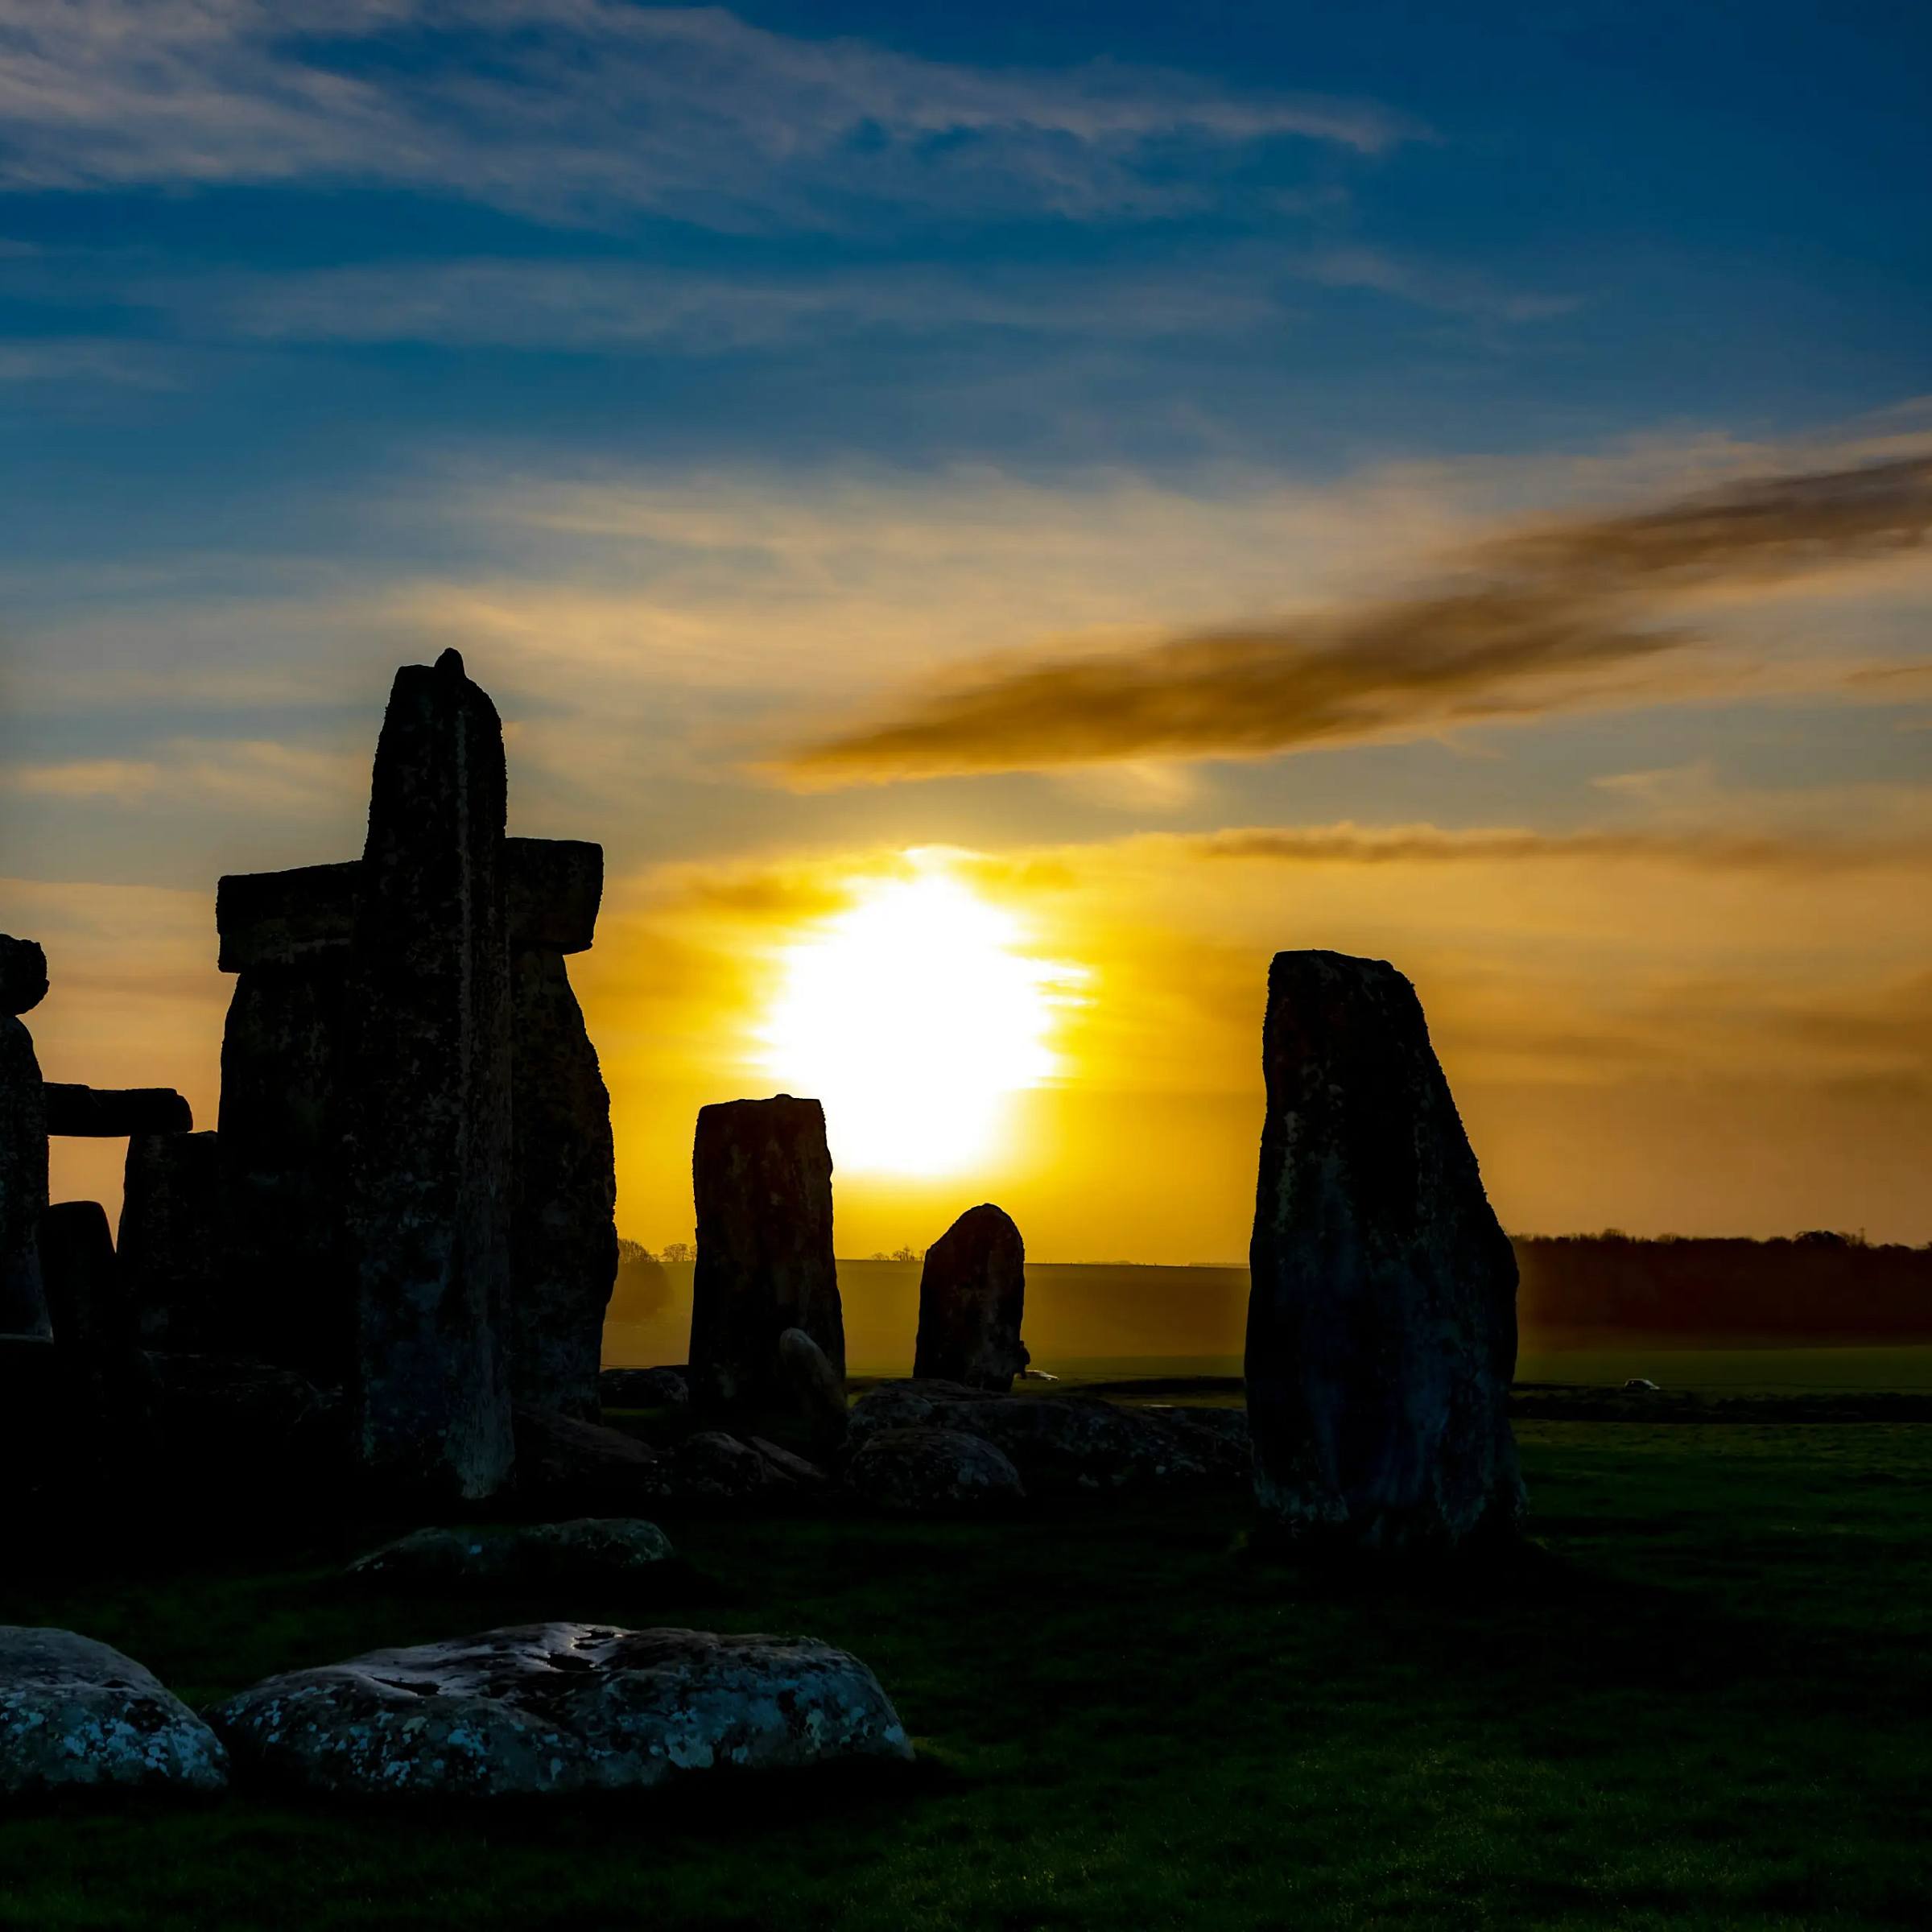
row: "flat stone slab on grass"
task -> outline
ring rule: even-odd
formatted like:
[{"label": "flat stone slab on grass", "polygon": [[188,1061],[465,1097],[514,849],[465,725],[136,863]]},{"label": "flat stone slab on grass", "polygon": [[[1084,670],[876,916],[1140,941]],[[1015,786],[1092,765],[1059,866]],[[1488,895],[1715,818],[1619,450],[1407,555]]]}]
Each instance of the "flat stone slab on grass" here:
[{"label": "flat stone slab on grass", "polygon": [[92,1786],[217,1790],[227,1783],[227,1753],[214,1732],[142,1666],[104,1643],[60,1629],[0,1625],[0,1793],[10,1797]]},{"label": "flat stone slab on grass", "polygon": [[509,1587],[530,1584],[617,1582],[646,1575],[675,1560],[671,1543],[658,1525],[640,1518],[585,1518],[497,1530],[436,1527],[421,1529],[351,1563],[348,1575],[361,1583],[417,1587],[471,1583]]},{"label": "flat stone slab on grass", "polygon": [[650,1788],[687,1773],[775,1769],[911,1758],[911,1745],[890,1699],[870,1670],[853,1656],[813,1639],[552,1623],[497,1629],[447,1642],[376,1652],[345,1662],[268,1678],[208,1714],[233,1749],[269,1774],[328,1794],[438,1798],[557,1794]]}]

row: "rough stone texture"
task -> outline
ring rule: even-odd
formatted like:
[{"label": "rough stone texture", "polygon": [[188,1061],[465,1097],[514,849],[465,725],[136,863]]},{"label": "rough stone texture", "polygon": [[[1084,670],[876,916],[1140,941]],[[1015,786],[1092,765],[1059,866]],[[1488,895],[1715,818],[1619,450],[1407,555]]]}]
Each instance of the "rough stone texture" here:
[{"label": "rough stone texture", "polygon": [[0,1016],[19,1016],[38,1005],[49,989],[44,951],[37,942],[0,934]]},{"label": "rough stone texture", "polygon": [[0,1625],[0,1794],[14,1797],[93,1786],[219,1790],[227,1783],[227,1753],[213,1731],[142,1666],[103,1643],[60,1629]]},{"label": "rough stone texture", "polygon": [[1267,1097],[1253,1243],[1245,1376],[1258,1502],[1278,1534],[1288,1540],[1332,1542],[1375,1552],[1447,1550],[1519,1527],[1524,1498],[1506,1408],[1516,1354],[1515,1258],[1489,1205],[1412,985],[1388,964],[1316,951],[1278,954],[1270,972],[1263,1051]]},{"label": "rough stone texture", "polygon": [[754,1434],[745,1439],[746,1445],[766,1462],[786,1482],[811,1488],[821,1488],[832,1480],[824,1468],[790,1450]]},{"label": "rough stone texture", "polygon": [[780,1501],[797,1489],[798,1480],[774,1459],[736,1436],[720,1431],[700,1431],[686,1439],[672,1455],[666,1479],[665,1501],[684,1507],[729,1507]]},{"label": "rough stone texture", "polygon": [[216,1133],[136,1135],[130,1138],[117,1246],[126,1293],[139,1341],[146,1348],[213,1352],[233,1345],[233,1330],[224,1304],[225,1253],[221,1150]]},{"label": "rough stone texture", "polygon": [[147,1133],[188,1133],[193,1126],[189,1102],[176,1091],[164,1088],[114,1090],[62,1083],[43,1084],[48,1134],[80,1137],[118,1137]]},{"label": "rough stone texture", "polygon": [[551,1412],[519,1406],[514,1417],[518,1455],[516,1475],[519,1492],[546,1507],[621,1513],[653,1504],[663,1496],[669,1482],[669,1461],[634,1439],[618,1430]]},{"label": "rough stone texture", "polygon": [[801,1328],[786,1328],[778,1338],[778,1350],[782,1380],[790,1394],[792,1408],[802,1421],[813,1447],[827,1455],[836,1451],[845,1441],[849,1418],[843,1380],[815,1340]]},{"label": "rough stone texture", "polygon": [[[346,954],[353,939],[361,885],[361,861],[352,861],[259,873],[224,876],[217,884],[217,907],[221,971],[240,973],[265,966],[289,966]],[[509,929],[511,945],[566,954],[590,947],[602,889],[602,847],[584,841],[506,838],[504,845]]]},{"label": "rough stone texture", "polygon": [[44,1336],[51,1332],[42,1280],[39,1231],[40,1217],[47,1203],[48,1161],[43,1082],[31,1034],[20,1019],[0,1014],[0,1333]]},{"label": "rough stone texture", "polygon": [[640,1518],[582,1518],[494,1531],[439,1527],[419,1530],[351,1563],[347,1574],[358,1582],[387,1587],[438,1588],[471,1584],[498,1587],[591,1585],[631,1581],[659,1571],[675,1560],[671,1542],[656,1525]]},{"label": "rough stone texture", "polygon": [[218,966],[222,972],[241,973],[261,967],[291,966],[331,953],[345,953],[352,943],[357,912],[361,867],[352,861],[259,873],[223,876],[217,883],[216,914],[220,945]]},{"label": "rough stone texture", "polygon": [[397,673],[378,742],[345,1015],[342,1090],[348,1144],[345,1225],[356,1281],[356,1341],[350,1387],[352,1450],[364,1471],[429,1493],[485,1497],[507,1480],[513,1454],[504,1330],[509,1304],[510,1170],[510,994],[502,858],[506,783],[501,724],[493,704],[447,650],[433,667],[405,667]]},{"label": "rough stone texture", "polygon": [[606,1368],[599,1374],[599,1390],[602,1404],[613,1408],[683,1408],[688,1406],[691,1393],[686,1373],[683,1368],[663,1366],[642,1368]]},{"label": "rough stone texture", "polygon": [[513,1391],[518,1402],[594,1420],[599,1411],[598,1381],[605,1315],[617,1268],[614,1157],[609,1095],[560,952],[522,951],[512,959],[513,1201],[510,1365]]},{"label": "rough stone texture", "polygon": [[1001,1396],[958,1384],[912,1381],[879,1384],[861,1397],[852,1410],[852,1441],[861,1448],[877,1434],[901,1430],[946,1430],[971,1434],[998,1447],[1016,1467],[1029,1492],[1038,1496],[1108,1493],[1159,1484],[1224,1482],[1245,1471],[1245,1463],[1215,1430],[1088,1396]]},{"label": "rough stone texture", "polygon": [[604,857],[601,845],[592,842],[510,837],[505,843],[510,943],[515,947],[568,954],[588,950],[592,943],[603,886]]},{"label": "rough stone texture", "polygon": [[294,965],[256,965],[242,972],[230,1001],[222,1041],[218,1142],[223,1177],[229,1332],[223,1351],[283,1364],[327,1385],[345,1381],[353,1356],[353,1286],[343,1238],[342,1126],[337,1096],[346,962],[341,955]]},{"label": "rough stone texture", "polygon": [[842,1761],[910,1759],[912,1748],[897,1715],[873,1674],[854,1657],[809,1638],[717,1635],[680,1629],[639,1631],[560,1623],[501,1629],[453,1641],[375,1653],[345,1663],[273,1678],[223,1704],[210,1715],[235,1752],[314,1791],[416,1797],[489,1797],[648,1788],[697,1771],[798,1769]]},{"label": "rough stone texture", "polygon": [[1024,1245],[1018,1228],[999,1207],[985,1203],[964,1212],[927,1253],[922,1272],[914,1368],[914,1378],[950,1380],[1004,1393],[1030,1359],[1021,1338],[1024,1300]]},{"label": "rough stone texture", "polygon": [[693,1160],[697,1240],[690,1364],[694,1393],[701,1401],[726,1406],[774,1406],[782,1402],[777,1341],[785,1329],[800,1328],[819,1345],[842,1383],[844,1373],[844,1329],[832,1245],[832,1167],[819,1102],[782,1095],[770,1100],[745,1100],[706,1106],[699,1113]]},{"label": "rough stone texture", "polygon": [[1019,1473],[1009,1457],[993,1443],[972,1434],[947,1427],[884,1430],[869,1436],[847,1468],[846,1482],[852,1492],[870,1505],[890,1513],[928,1518],[968,1517],[1006,1511],[1024,1501],[1026,1492]]}]

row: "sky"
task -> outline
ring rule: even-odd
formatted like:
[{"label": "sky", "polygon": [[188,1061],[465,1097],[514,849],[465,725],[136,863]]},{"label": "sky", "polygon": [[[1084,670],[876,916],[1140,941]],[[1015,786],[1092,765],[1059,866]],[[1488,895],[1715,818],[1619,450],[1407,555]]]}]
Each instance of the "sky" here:
[{"label": "sky", "polygon": [[[506,720],[513,832],[602,841],[609,879],[597,947],[572,966],[614,1096],[622,1232],[652,1246],[688,1236],[691,1120],[704,1101],[828,1082],[841,1253],[923,1245],[980,1198],[1013,1211],[1037,1258],[1227,1261],[1245,1253],[1261,1113],[1258,1037],[1269,956],[1307,945],[1390,959],[1416,982],[1498,1212],[1513,1230],[1778,1233],[1819,1225],[1932,1240],[1932,15],[1918,6],[1555,4],[644,7],[616,0],[0,0],[0,925],[47,945],[54,990],[30,1020],[48,1078],[180,1087],[213,1125],[223,1010],[212,911],[217,876],[354,856],[390,677],[454,643]],[[118,1146],[59,1142],[54,1191],[114,1196]]]}]

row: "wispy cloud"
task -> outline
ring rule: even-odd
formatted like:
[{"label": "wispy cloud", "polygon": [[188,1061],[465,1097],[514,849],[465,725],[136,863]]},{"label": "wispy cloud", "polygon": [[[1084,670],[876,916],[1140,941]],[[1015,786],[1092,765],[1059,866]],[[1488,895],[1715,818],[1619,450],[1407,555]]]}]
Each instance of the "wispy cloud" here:
[{"label": "wispy cloud", "polygon": [[0,0],[0,180],[15,186],[83,189],[130,184],[374,181],[419,188],[572,220],[646,209],[729,228],[759,228],[774,220],[836,227],[851,204],[891,204],[927,214],[1004,209],[1084,218],[1141,216],[1191,204],[1203,192],[1172,166],[1177,143],[1224,148],[1292,137],[1373,155],[1418,131],[1375,104],[1227,88],[1189,76],[1106,63],[1033,72],[924,60],[857,39],[809,39],[760,29],[720,9],[639,6],[619,0],[344,0],[326,9],[296,10],[260,0]]},{"label": "wispy cloud", "polygon": [[912,700],[892,715],[805,748],[788,765],[801,782],[839,783],[1156,757],[1263,755],[1323,744],[1405,736],[1669,687],[1674,659],[1697,634],[1691,622],[1699,601],[1742,598],[1915,548],[1932,529],[1932,456],[1918,453],[1852,468],[1761,476],[1645,510],[1536,522],[1466,547],[1441,582],[1412,593],[1245,627],[1178,635],[1136,652],[1020,665]]}]

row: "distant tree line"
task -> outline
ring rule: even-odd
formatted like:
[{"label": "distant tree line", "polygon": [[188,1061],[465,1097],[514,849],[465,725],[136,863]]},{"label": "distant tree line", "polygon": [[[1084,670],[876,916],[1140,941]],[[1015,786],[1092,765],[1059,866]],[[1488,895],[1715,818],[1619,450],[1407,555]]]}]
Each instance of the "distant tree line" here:
[{"label": "distant tree line", "polygon": [[1641,1240],[1608,1228],[1596,1235],[1515,1237],[1520,1274],[1519,1321],[1525,1330],[1588,1330],[1642,1333],[1790,1336],[1794,1338],[1932,1336],[1932,1248],[1868,1244],[1861,1236],[1821,1229],[1773,1240],[1666,1236]]}]

